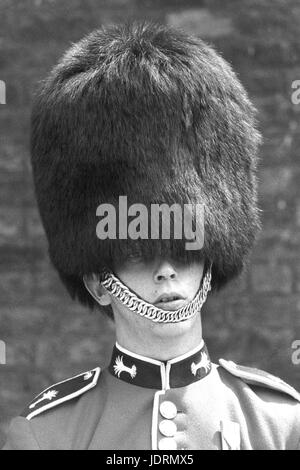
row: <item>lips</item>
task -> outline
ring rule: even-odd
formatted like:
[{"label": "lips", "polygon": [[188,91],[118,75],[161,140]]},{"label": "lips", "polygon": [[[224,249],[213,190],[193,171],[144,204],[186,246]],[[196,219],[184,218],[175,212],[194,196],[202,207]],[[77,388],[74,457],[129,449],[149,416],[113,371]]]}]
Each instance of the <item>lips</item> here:
[{"label": "lips", "polygon": [[171,292],[169,293],[164,293],[157,298],[154,304],[156,306],[163,309],[168,310],[176,310],[182,307],[185,303],[185,299],[182,295],[175,292]]},{"label": "lips", "polygon": [[164,293],[159,296],[155,301],[154,304],[162,302],[164,303],[169,302],[176,300],[184,299],[185,298],[181,295],[175,292],[170,292],[168,293]]}]

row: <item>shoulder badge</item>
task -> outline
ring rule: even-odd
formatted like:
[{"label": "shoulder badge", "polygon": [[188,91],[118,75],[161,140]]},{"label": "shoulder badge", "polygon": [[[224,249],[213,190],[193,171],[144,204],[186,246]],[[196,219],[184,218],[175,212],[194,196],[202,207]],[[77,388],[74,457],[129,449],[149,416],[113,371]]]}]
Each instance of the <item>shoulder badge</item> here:
[{"label": "shoulder badge", "polygon": [[81,395],[92,388],[96,385],[100,374],[100,368],[98,367],[94,369],[80,374],[68,379],[55,384],[51,386],[36,396],[30,404],[26,407],[21,416],[22,416],[29,420],[45,411]]},{"label": "shoulder badge", "polygon": [[273,375],[261,370],[254,368],[243,366],[238,365],[231,361],[220,359],[219,364],[225,369],[233,375],[240,378],[247,383],[254,385],[263,386],[289,395],[300,402],[300,394],[292,387],[279,378]]}]

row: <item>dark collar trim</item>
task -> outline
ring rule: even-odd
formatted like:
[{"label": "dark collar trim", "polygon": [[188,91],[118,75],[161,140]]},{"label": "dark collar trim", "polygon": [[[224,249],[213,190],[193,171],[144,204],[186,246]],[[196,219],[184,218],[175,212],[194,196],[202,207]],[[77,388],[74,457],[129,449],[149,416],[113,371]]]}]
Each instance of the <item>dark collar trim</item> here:
[{"label": "dark collar trim", "polygon": [[147,388],[161,390],[186,386],[207,376],[211,370],[211,363],[206,346],[203,339],[199,346],[185,354],[177,357],[165,362],[149,358],[132,352],[124,348],[117,343],[115,344],[112,355],[109,367],[109,371],[113,376],[131,384]]}]

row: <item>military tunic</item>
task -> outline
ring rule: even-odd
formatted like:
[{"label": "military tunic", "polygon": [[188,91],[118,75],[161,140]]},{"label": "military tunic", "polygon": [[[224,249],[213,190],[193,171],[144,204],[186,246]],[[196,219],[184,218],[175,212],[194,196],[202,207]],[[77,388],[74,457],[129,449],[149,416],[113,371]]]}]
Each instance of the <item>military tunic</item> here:
[{"label": "military tunic", "polygon": [[300,449],[300,396],[297,391],[279,379],[264,372],[239,366],[230,361],[221,360],[218,365],[211,363],[205,344],[202,342],[199,347],[180,357],[164,362],[138,355],[116,344],[114,349],[109,367],[102,371],[98,368],[54,385],[37,396],[20,417],[15,418],[12,422],[4,449],[71,449],[137,450],[142,449],[165,450],[264,450],[285,450]]}]

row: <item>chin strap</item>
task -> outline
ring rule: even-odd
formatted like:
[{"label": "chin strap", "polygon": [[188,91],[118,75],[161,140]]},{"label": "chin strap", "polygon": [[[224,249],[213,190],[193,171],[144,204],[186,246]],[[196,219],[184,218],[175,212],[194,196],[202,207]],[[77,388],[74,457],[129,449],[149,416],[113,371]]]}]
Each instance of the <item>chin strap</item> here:
[{"label": "chin strap", "polygon": [[137,296],[112,273],[108,270],[103,270],[100,276],[100,282],[103,287],[126,307],[141,316],[151,320],[154,322],[173,323],[180,322],[192,318],[195,314],[199,313],[207,297],[208,293],[211,289],[211,265],[207,271],[203,279],[201,288],[199,290],[193,300],[183,307],[174,311],[163,310],[145,301]]}]

